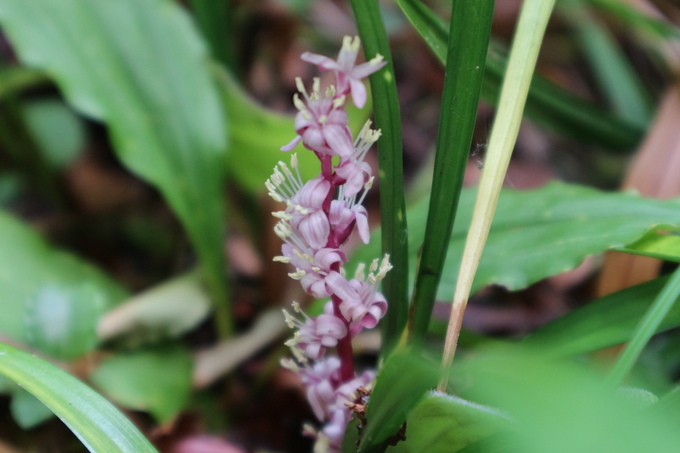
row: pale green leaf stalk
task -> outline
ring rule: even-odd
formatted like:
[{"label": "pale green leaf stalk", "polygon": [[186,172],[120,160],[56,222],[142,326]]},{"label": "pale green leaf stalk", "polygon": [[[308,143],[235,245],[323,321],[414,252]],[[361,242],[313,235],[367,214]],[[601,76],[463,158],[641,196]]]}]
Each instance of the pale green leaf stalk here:
[{"label": "pale green leaf stalk", "polygon": [[[555,0],[526,0],[521,11],[505,77],[503,83],[496,117],[490,138],[486,161],[481,178],[473,215],[464,250],[445,342],[445,348],[442,360],[442,367],[447,371],[451,366],[460,330],[463,315],[470,293],[473,281],[489,231],[511,155],[518,133],[530,84],[544,33],[554,5]],[[439,385],[440,391],[445,391],[448,376],[444,376]]]}]

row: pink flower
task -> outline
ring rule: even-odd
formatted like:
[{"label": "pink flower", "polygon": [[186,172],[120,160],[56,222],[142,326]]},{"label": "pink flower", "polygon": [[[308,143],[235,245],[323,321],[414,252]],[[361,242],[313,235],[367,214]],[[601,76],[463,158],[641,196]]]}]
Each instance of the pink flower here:
[{"label": "pink flower", "polygon": [[298,78],[298,87],[305,99],[301,100],[297,93],[294,98],[294,102],[299,111],[295,120],[295,129],[298,135],[294,140],[280,149],[284,151],[291,151],[301,140],[305,147],[322,155],[339,156],[350,159],[354,151],[351,133],[348,126],[348,117],[346,111],[341,108],[344,104],[344,96],[336,97],[333,89],[328,90],[323,97],[319,92],[320,79],[315,79],[313,92],[308,96],[302,83]]},{"label": "pink flower", "polygon": [[340,276],[330,275],[326,281],[333,294],[342,299],[339,308],[344,319],[350,323],[350,334],[355,335],[363,328],[372,328],[376,326],[379,319],[383,317],[387,309],[387,303],[383,295],[377,292],[377,286],[391,268],[386,254],[377,274],[374,273],[378,268],[378,260],[374,260],[369,271],[368,281],[364,281],[362,264],[357,270],[356,277],[349,281]]},{"label": "pink flower", "polygon": [[347,329],[343,321],[334,316],[332,312],[332,305],[330,308],[330,313],[327,312],[315,318],[308,317],[300,308],[298,303],[294,303],[293,306],[296,312],[301,313],[305,319],[304,323],[290,315],[287,311],[283,311],[287,323],[290,328],[298,329],[293,338],[286,344],[292,347],[296,347],[300,349],[306,357],[316,360],[320,359],[324,355],[326,348],[335,347],[339,339],[344,338],[347,334]]},{"label": "pink flower", "polygon": [[337,176],[344,180],[343,193],[345,197],[351,197],[359,193],[364,186],[369,180],[372,172],[371,167],[365,162],[352,159],[346,161],[334,169]]},{"label": "pink flower", "polygon": [[340,95],[351,93],[353,99],[355,104],[358,108],[362,108],[365,104],[367,96],[365,87],[360,79],[362,79],[377,71],[386,65],[381,55],[378,55],[370,61],[357,66],[356,61],[360,47],[360,41],[358,37],[345,36],[343,40],[343,44],[338,56],[337,61],[325,56],[306,52],[301,57],[303,61],[316,65],[323,71],[332,71],[336,74],[337,90]]},{"label": "pink flower", "polygon": [[360,203],[350,208],[346,201],[339,200],[335,200],[331,202],[329,221],[334,230],[334,239],[337,244],[343,244],[355,226],[362,241],[367,245],[370,238],[370,231],[368,222],[367,211]]},{"label": "pink flower", "polygon": [[338,249],[328,248],[324,248],[314,253],[312,250],[308,249],[304,252],[290,244],[283,244],[282,249],[283,257],[279,257],[276,261],[284,261],[289,262],[294,265],[304,290],[309,294],[318,299],[330,297],[331,291],[326,282],[326,280],[334,265],[341,265],[347,261],[345,253]]},{"label": "pink flower", "polygon": [[337,357],[332,356],[318,361],[311,368],[307,367],[300,369],[303,384],[307,387],[307,397],[314,413],[321,422],[326,421],[329,415],[330,407],[335,404],[336,397],[335,390],[341,381],[339,372],[341,364]]}]

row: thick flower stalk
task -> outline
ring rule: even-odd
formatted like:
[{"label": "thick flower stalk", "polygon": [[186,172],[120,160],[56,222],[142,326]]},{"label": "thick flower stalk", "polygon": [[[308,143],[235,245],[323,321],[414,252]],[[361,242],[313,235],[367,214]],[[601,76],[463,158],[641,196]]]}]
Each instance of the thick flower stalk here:
[{"label": "thick flower stalk", "polygon": [[[291,155],[290,166],[280,161],[266,185],[270,196],[277,202],[285,203],[285,209],[272,213],[279,220],[274,230],[283,241],[282,254],[274,260],[292,265],[294,269],[288,276],[299,281],[305,292],[318,299],[329,298],[322,315],[311,317],[304,313],[297,302],[293,302],[294,315],[284,310],[286,322],[296,332],[287,343],[296,359],[284,361],[284,366],[299,372],[307,389],[307,397],[315,415],[323,425],[319,430],[307,429],[317,440],[314,452],[339,452],[346,427],[351,415],[349,406],[357,399],[357,388],[369,386],[375,374],[369,371],[358,375],[354,366],[351,341],[363,328],[374,328],[387,311],[387,302],[378,289],[380,282],[391,268],[388,257],[374,260],[367,271],[362,264],[350,279],[344,269],[347,258],[341,247],[355,230],[364,243],[368,243],[370,234],[367,213],[362,203],[373,182],[372,170],[363,158],[380,136],[380,131],[372,130],[369,120],[355,140],[350,132],[345,104],[348,95],[359,108],[365,105],[367,95],[362,79],[385,66],[380,55],[365,63],[355,65],[360,46],[359,38],[345,37],[337,61],[317,54],[303,53],[302,59],[336,75],[336,84],[328,87],[322,95],[319,78],[314,79],[310,93],[299,78],[295,80],[299,91],[293,99],[298,111],[295,122],[296,137],[281,149],[288,152],[300,143],[316,155],[320,162],[321,170],[318,176],[305,182],[300,175],[296,154]],[[337,355],[326,354],[329,349],[334,349]]]}]

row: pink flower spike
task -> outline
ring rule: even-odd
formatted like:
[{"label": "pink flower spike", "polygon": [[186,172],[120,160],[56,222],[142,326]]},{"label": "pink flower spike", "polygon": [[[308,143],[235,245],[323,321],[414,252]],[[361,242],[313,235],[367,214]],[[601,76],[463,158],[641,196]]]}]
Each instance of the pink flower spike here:
[{"label": "pink flower spike", "polygon": [[324,56],[307,52],[301,55],[301,59],[307,62],[318,66],[321,71],[333,71],[336,76],[338,95],[351,93],[353,99],[355,104],[358,108],[363,108],[365,104],[367,95],[365,87],[360,80],[377,71],[386,65],[381,54],[367,62],[356,66],[356,61],[360,47],[360,41],[358,37],[345,36],[343,40],[343,44],[336,61]]}]

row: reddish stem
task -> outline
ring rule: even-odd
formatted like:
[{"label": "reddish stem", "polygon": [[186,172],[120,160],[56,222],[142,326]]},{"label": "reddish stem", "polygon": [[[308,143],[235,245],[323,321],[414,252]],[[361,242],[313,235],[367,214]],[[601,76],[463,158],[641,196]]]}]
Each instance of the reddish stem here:
[{"label": "reddish stem", "polygon": [[347,329],[347,335],[338,341],[337,347],[336,347],[341,364],[340,372],[342,381],[347,382],[355,377],[355,373],[353,359],[353,351],[351,341],[351,336],[349,330],[349,323],[345,320],[340,311],[341,299],[335,295],[332,295],[332,299],[335,316],[339,319],[343,320]]}]

